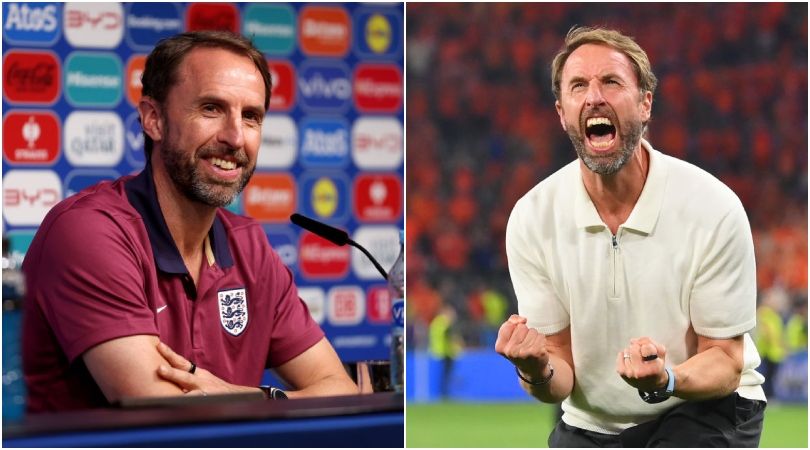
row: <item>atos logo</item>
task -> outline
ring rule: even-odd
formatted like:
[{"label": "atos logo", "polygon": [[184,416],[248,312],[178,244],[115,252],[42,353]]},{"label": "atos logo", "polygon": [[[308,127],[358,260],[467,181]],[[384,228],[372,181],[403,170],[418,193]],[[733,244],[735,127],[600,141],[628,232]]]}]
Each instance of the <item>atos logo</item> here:
[{"label": "atos logo", "polygon": [[402,213],[403,195],[401,182],[396,176],[384,174],[373,175],[365,174],[356,177],[354,181],[354,209],[356,217],[361,221],[376,222],[390,222],[398,219]]},{"label": "atos logo", "polygon": [[127,4],[126,24],[127,28],[127,43],[132,47],[143,51],[152,49],[160,40],[182,32],[183,23],[179,8],[176,3],[171,2],[161,3],[146,3],[134,2]]},{"label": "atos logo", "polygon": [[302,275],[311,279],[339,279],[344,277],[349,271],[350,253],[348,246],[338,246],[331,242],[309,232],[304,232],[301,236],[299,247],[299,265]]},{"label": "atos logo", "polygon": [[58,159],[60,151],[60,134],[59,121],[56,115],[50,112],[34,111],[27,112],[21,111],[14,111],[7,114],[3,120],[3,155],[10,164],[25,164],[48,165],[52,164]]},{"label": "atos logo", "polygon": [[126,120],[125,127],[125,152],[127,160],[132,167],[139,168],[144,167],[146,160],[144,148],[144,137],[142,128],[140,124],[138,111],[134,111]]},{"label": "atos logo", "polygon": [[230,31],[234,33],[238,33],[240,20],[238,11],[235,5],[224,3],[191,3],[187,10],[187,31],[216,30]]},{"label": "atos logo", "polygon": [[116,113],[106,112],[74,111],[67,118],[64,124],[64,142],[66,159],[74,166],[108,167],[116,165],[122,159],[124,152],[124,129],[122,121]]},{"label": "atos logo", "polygon": [[296,270],[298,263],[298,252],[297,243],[290,229],[264,226],[264,229],[269,242],[274,251],[277,253],[283,264],[292,270]]},{"label": "atos logo", "polygon": [[403,131],[401,123],[394,118],[360,117],[354,124],[352,130],[352,157],[355,164],[362,170],[387,170],[399,168],[402,164],[403,158]]},{"label": "atos logo", "polygon": [[396,112],[401,108],[403,96],[403,83],[401,71],[397,66],[383,65],[372,65],[366,64],[357,66],[354,77],[354,93],[357,109],[363,112]]},{"label": "atos logo", "polygon": [[364,58],[394,58],[399,56],[402,46],[401,38],[402,34],[401,29],[402,20],[399,11],[379,8],[370,9],[361,7],[355,14],[355,21],[358,25],[355,31],[354,41],[357,54]]},{"label": "atos logo", "polygon": [[121,61],[116,54],[107,53],[72,52],[65,61],[65,98],[74,106],[113,107],[120,103],[123,82]]},{"label": "atos logo", "polygon": [[376,285],[368,288],[366,299],[367,299],[367,315],[369,323],[378,324],[383,324],[390,325],[392,318],[392,304],[390,291],[386,285]]},{"label": "atos logo", "polygon": [[351,32],[351,21],[348,14],[343,8],[327,6],[306,6],[300,11],[299,22],[300,42],[303,53],[310,56],[328,56],[340,57],[345,55],[350,48]]},{"label": "atos logo", "polygon": [[301,96],[301,102],[304,109],[318,112],[323,110],[341,112],[349,107],[352,97],[352,89],[349,71],[343,63],[320,63],[305,63],[301,69],[298,78],[298,85]]},{"label": "atos logo", "polygon": [[74,47],[104,48],[109,49],[116,48],[122,40],[124,29],[124,16],[122,4],[117,3],[66,3],[64,13],[64,30],[67,41]]},{"label": "atos logo", "polygon": [[359,325],[365,316],[365,307],[364,294],[361,288],[357,286],[336,286],[328,291],[327,298],[327,318],[332,325],[342,326]]},{"label": "atos logo", "polygon": [[127,63],[124,82],[126,86],[126,96],[128,100],[133,106],[137,107],[141,98],[142,92],[142,76],[145,66],[147,55],[140,54],[136,54],[131,56]]},{"label": "atos logo", "polygon": [[[371,254],[375,256],[382,267],[391,267],[395,262],[399,254],[399,229],[394,226],[361,226],[356,231],[352,239],[359,244],[366,248]],[[373,265],[359,250],[352,248],[352,267],[355,274],[358,278],[365,280],[377,280],[381,277],[379,273]]]},{"label": "atos logo", "polygon": [[341,119],[317,118],[307,118],[301,122],[301,137],[300,144],[302,164],[309,167],[342,167],[348,164],[350,152],[349,133],[348,127],[345,121]]},{"label": "atos logo", "polygon": [[296,211],[296,187],[294,179],[289,174],[261,173],[255,173],[246,187],[243,194],[243,204],[246,215],[260,221],[287,223],[290,215]]},{"label": "atos logo", "polygon": [[61,14],[61,4],[53,3],[8,3],[4,2],[2,6],[3,10],[3,36],[7,42],[18,45],[51,46],[57,42],[61,31],[59,18]]},{"label": "atos logo", "polygon": [[286,111],[292,108],[295,102],[295,72],[293,67],[289,62],[283,61],[272,61],[268,60],[267,62],[272,82],[271,95],[269,105],[269,111]]},{"label": "atos logo", "polygon": [[61,77],[59,61],[56,55],[51,52],[30,51],[26,52],[11,50],[4,55],[2,66],[3,70],[3,94],[7,101],[11,103],[52,104],[57,100],[59,94]]},{"label": "atos logo", "polygon": [[324,290],[316,287],[298,287],[298,293],[300,298],[306,305],[313,320],[319,324],[323,324],[326,312],[326,299]]},{"label": "atos logo", "polygon": [[296,39],[295,14],[292,8],[288,5],[272,5],[256,3],[250,3],[245,7],[242,34],[247,37],[252,39],[257,48],[265,53],[286,55],[293,51]]},{"label": "atos logo", "polygon": [[342,173],[317,174],[305,172],[301,178],[302,202],[303,214],[318,219],[333,223],[345,221],[348,217],[349,209],[349,183],[347,177]]},{"label": "atos logo", "polygon": [[262,168],[272,168],[283,169],[290,168],[296,160],[298,143],[298,135],[295,122],[289,116],[268,114],[265,118],[262,128],[262,137],[260,150],[257,159],[257,167]]},{"label": "atos logo", "polygon": [[120,177],[120,174],[113,170],[92,170],[80,169],[71,171],[65,178],[65,186],[64,190],[66,198],[71,196],[87,188],[104,181],[111,181]]},{"label": "atos logo", "polygon": [[13,170],[6,172],[3,181],[3,214],[9,225],[20,226],[37,226],[41,223],[48,211],[62,199],[62,193],[61,182],[58,175],[54,172],[49,170]]}]

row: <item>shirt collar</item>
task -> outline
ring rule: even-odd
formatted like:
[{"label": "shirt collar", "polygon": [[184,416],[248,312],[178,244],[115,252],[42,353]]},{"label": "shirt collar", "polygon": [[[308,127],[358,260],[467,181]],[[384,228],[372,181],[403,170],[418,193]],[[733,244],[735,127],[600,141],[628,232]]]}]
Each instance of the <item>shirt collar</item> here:
[{"label": "shirt collar", "polygon": [[[649,165],[647,177],[640,196],[629,217],[621,227],[634,230],[644,234],[650,234],[654,229],[662,207],[668,171],[663,155],[652,147],[646,140],[642,139],[640,144],[649,154]],[[586,190],[581,175],[581,165],[577,164],[577,172],[575,192],[575,219],[577,228],[592,228],[603,229],[605,226]]]},{"label": "shirt collar", "polygon": [[[153,252],[157,267],[163,272],[175,274],[188,274],[185,264],[170,234],[158,202],[154,182],[151,164],[147,164],[144,170],[125,184],[125,189],[129,202],[140,214],[144,222]],[[221,268],[227,268],[232,266],[233,262],[224,225],[221,220],[218,211],[208,235],[215,259]]]}]

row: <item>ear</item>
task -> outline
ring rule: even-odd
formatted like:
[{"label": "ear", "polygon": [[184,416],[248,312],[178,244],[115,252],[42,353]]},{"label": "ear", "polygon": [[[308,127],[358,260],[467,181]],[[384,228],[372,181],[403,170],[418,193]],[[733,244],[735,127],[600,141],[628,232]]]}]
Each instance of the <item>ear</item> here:
[{"label": "ear", "polygon": [[558,100],[556,101],[555,102],[555,107],[559,117],[560,121],[561,124],[564,131],[567,131],[567,128],[563,110],[560,102]]},{"label": "ear", "polygon": [[646,122],[650,120],[651,114],[651,109],[653,100],[653,96],[650,91],[646,91],[643,95],[640,105],[641,113],[641,122]]},{"label": "ear", "polygon": [[137,108],[139,113],[142,127],[145,133],[155,142],[161,141],[164,133],[164,121],[158,103],[150,97],[144,95],[140,101]]}]

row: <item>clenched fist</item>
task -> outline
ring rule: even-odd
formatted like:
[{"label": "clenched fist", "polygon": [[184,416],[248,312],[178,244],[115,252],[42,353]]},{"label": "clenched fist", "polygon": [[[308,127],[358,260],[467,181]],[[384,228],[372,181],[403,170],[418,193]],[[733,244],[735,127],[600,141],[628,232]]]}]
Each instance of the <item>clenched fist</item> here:
[{"label": "clenched fist", "polygon": [[495,347],[496,352],[504,356],[511,362],[527,377],[532,380],[539,380],[548,377],[547,368],[549,360],[549,354],[546,348],[546,339],[545,335],[526,325],[527,318],[512,314],[499,329]]},{"label": "clenched fist", "polygon": [[656,343],[646,336],[630,340],[630,345],[617,354],[616,363],[617,373],[630,385],[643,391],[652,391],[666,387],[668,376],[665,370],[666,349],[663,345]]}]

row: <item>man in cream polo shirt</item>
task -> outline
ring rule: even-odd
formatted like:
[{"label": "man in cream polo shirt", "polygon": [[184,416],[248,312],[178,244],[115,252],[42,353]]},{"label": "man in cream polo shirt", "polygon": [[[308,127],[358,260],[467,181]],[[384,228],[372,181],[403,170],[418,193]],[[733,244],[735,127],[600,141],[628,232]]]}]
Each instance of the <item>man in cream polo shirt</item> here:
[{"label": "man in cream polo shirt", "polygon": [[510,274],[519,304],[519,314],[509,318],[500,329],[495,349],[514,364],[523,389],[543,402],[563,402],[564,416],[548,440],[551,447],[717,447],[757,447],[761,431],[765,404],[761,376],[754,370],[761,361],[748,333],[755,325],[756,286],[754,252],[750,227],[742,204],[729,188],[700,168],[658,152],[642,136],[650,119],[653,93],[657,82],[645,52],[630,38],[610,29],[572,28],[552,66],[552,83],[561,124],[570,137],[579,158],[538,184],[516,203],[507,226],[506,245]]}]

